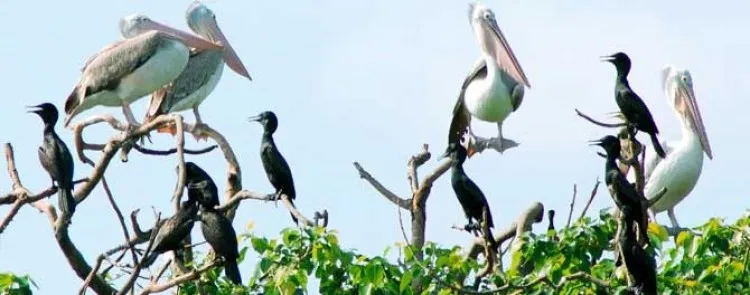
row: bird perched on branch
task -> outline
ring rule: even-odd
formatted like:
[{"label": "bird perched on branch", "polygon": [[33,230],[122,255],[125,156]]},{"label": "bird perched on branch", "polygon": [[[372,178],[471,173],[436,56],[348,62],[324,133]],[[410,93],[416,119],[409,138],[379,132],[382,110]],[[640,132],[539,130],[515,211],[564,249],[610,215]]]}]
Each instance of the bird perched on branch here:
[{"label": "bird perched on branch", "polygon": [[640,195],[619,168],[616,162],[621,150],[620,141],[617,137],[611,135],[607,135],[598,140],[592,141],[591,144],[602,147],[606,152],[605,175],[605,183],[613,200],[618,208],[626,206],[639,212],[638,221],[638,228],[641,238],[644,242],[648,242],[648,238],[646,234],[648,222],[648,216],[644,215],[643,205]]},{"label": "bird perched on branch", "polygon": [[637,202],[630,202],[622,204],[620,208],[621,212],[620,221],[623,227],[619,232],[619,236],[617,240],[620,253],[619,257],[623,260],[628,273],[633,277],[633,286],[636,290],[635,294],[646,294],[648,295],[657,294],[657,286],[656,263],[654,257],[650,255],[639,245],[636,233],[635,226],[640,221],[642,213],[641,209],[636,205]]},{"label": "bird perched on branch", "polygon": [[77,204],[72,192],[74,169],[73,159],[67,146],[60,138],[55,131],[55,126],[58,120],[58,110],[52,103],[44,103],[39,105],[28,107],[33,109],[28,112],[37,114],[42,120],[44,124],[43,135],[43,143],[38,149],[38,155],[40,163],[47,172],[51,178],[53,187],[57,182],[58,194],[58,206],[61,211],[63,220],[69,223],[75,210]]},{"label": "bird perched on branch", "polygon": [[649,134],[656,153],[662,158],[666,157],[666,153],[662,147],[657,136],[659,132],[656,124],[648,108],[641,98],[631,89],[627,78],[631,68],[631,60],[624,52],[619,52],[609,56],[602,57],[602,61],[606,61],[611,63],[616,67],[617,73],[617,78],[615,86],[615,99],[617,104],[629,127]]},{"label": "bird perched on branch", "polygon": [[467,231],[472,229],[476,236],[476,226],[471,225],[474,219],[478,223],[483,237],[489,247],[493,252],[497,250],[498,246],[492,234],[491,230],[494,226],[488,202],[480,188],[468,177],[463,168],[463,164],[467,157],[467,150],[461,144],[450,143],[447,152],[441,158],[446,157],[450,157],[452,161],[451,168],[451,181],[452,187],[461,206],[468,220],[469,224],[465,227]]},{"label": "bird perched on branch", "polygon": [[[194,196],[195,200],[202,206],[208,208],[213,208],[219,205],[218,190],[216,185],[210,176],[201,168],[196,164],[192,162],[185,162],[186,176],[185,181],[186,187],[196,189],[202,190],[202,192]],[[190,198],[191,189],[188,189],[188,197]]]},{"label": "bird perched on branch", "polygon": [[[260,154],[263,166],[269,181],[276,190],[277,199],[283,194],[287,195],[291,204],[294,206],[293,200],[296,198],[296,195],[293,178],[289,165],[279,151],[272,136],[278,127],[278,120],[275,114],[270,111],[265,111],[256,116],[248,118],[252,121],[258,122],[262,125],[264,130],[261,141]],[[290,213],[293,221],[298,225],[298,220],[294,215]]]},{"label": "bird perched on branch", "polygon": [[[225,36],[224,36],[217,23],[215,14],[207,6],[195,0],[189,6],[186,12],[186,17],[189,28],[195,33],[206,39],[224,46],[224,50],[204,50],[192,49],[186,66],[175,80],[153,93],[150,104],[143,123],[145,123],[162,114],[174,113],[192,109],[196,119],[196,125],[204,124],[198,111],[199,106],[215,88],[221,78],[225,62],[234,71],[251,81],[250,75]],[[158,128],[158,132],[175,134],[176,130],[173,124]]]},{"label": "bird perched on branch", "polygon": [[189,236],[194,224],[198,211],[198,207],[194,198],[194,194],[188,193],[188,200],[183,201],[178,211],[171,217],[167,219],[161,224],[154,240],[151,252],[148,258],[144,260],[143,266],[148,267],[154,262],[159,255],[169,251],[174,251],[183,247],[182,242]]},{"label": "bird perched on branch", "polygon": [[518,110],[524,97],[524,87],[530,87],[530,83],[496,21],[494,12],[480,3],[470,3],[469,8],[469,21],[482,53],[464,81],[457,101],[454,107],[452,120],[449,129],[449,138],[448,143],[459,143],[467,131],[470,136],[467,151],[470,158],[477,150],[473,144],[475,140],[470,124],[473,117],[483,121],[496,123],[498,130],[498,138],[490,138],[482,148],[493,147],[501,152],[519,144],[502,136],[502,125],[505,119],[512,113]]},{"label": "bird perched on branch", "polygon": [[237,238],[236,233],[232,225],[231,221],[227,219],[224,215],[212,208],[201,207],[200,217],[202,224],[202,232],[205,239],[216,253],[223,258],[224,264],[225,274],[230,281],[238,285],[242,285],[241,275],[238,267],[237,260],[239,256]]}]

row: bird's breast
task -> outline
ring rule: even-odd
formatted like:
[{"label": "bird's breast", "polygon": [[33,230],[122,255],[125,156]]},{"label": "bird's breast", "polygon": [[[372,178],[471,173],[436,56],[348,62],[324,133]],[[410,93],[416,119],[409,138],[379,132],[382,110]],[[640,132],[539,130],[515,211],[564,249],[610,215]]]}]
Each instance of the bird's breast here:
[{"label": "bird's breast", "polygon": [[666,187],[667,191],[660,201],[653,205],[652,208],[655,212],[661,212],[672,208],[684,199],[694,188],[701,174],[703,161],[703,152],[700,148],[700,143],[694,144],[683,144],[689,141],[683,141],[655,167],[646,184],[645,191],[646,196],[650,199],[654,197],[662,188]]},{"label": "bird's breast", "polygon": [[514,86],[509,82],[513,79],[503,79],[504,72],[498,68],[496,64],[493,62],[488,64],[488,75],[484,78],[478,78],[469,83],[465,89],[464,98],[465,105],[471,114],[478,119],[488,122],[502,122],[512,112],[513,108],[511,100],[511,94]]}]

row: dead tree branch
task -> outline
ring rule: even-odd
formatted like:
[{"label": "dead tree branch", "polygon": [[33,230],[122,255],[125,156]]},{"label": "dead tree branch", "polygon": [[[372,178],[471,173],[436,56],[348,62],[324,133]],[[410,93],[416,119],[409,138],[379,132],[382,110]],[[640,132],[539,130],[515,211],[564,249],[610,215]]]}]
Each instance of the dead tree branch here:
[{"label": "dead tree branch", "polygon": [[167,282],[162,284],[156,284],[152,282],[143,289],[139,294],[144,295],[155,293],[162,292],[170,289],[181,284],[191,281],[199,277],[203,273],[211,269],[220,263],[220,260],[215,260],[197,269],[190,272],[171,279]]},{"label": "dead tree branch", "polygon": [[[449,169],[451,163],[450,159],[442,161],[432,172],[426,174],[422,181],[419,181],[417,172],[418,168],[429,160],[431,156],[428,145],[424,144],[421,151],[408,159],[407,166],[407,175],[409,186],[412,192],[412,197],[409,199],[405,199],[398,196],[379,182],[357,162],[353,163],[361,179],[365,180],[370,184],[387,199],[399,207],[408,210],[411,214],[412,223],[411,228],[412,233],[411,242],[414,252],[414,256],[417,261],[421,262],[423,258],[422,250],[425,242],[426,216],[426,203],[432,188],[433,183]],[[422,288],[421,281],[414,280],[412,286],[414,293],[421,293]]]},{"label": "dead tree branch", "polygon": [[573,212],[577,195],[577,186],[575,183],[573,186],[573,193],[571,201],[570,206],[569,212],[566,224],[566,227],[569,227],[570,225]]},{"label": "dead tree branch", "polygon": [[617,128],[626,126],[626,123],[605,123],[598,121],[587,115],[577,109],[575,109],[577,115],[594,124],[602,127],[609,128]]},{"label": "dead tree branch", "polygon": [[590,196],[585,206],[578,219],[579,220],[580,220],[584,217],[597,193],[599,185],[601,183],[598,177],[597,178],[595,184],[590,194]]}]

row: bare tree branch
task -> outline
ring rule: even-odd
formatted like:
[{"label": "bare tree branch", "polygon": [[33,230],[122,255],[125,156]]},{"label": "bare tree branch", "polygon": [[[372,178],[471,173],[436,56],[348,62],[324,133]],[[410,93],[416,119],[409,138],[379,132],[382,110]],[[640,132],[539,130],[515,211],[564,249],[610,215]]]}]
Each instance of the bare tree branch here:
[{"label": "bare tree branch", "polygon": [[616,128],[623,127],[627,125],[626,123],[613,123],[615,124],[610,123],[606,123],[600,122],[587,115],[583,113],[577,109],[575,109],[577,115],[596,125],[607,128]]},{"label": "bare tree branch", "polygon": [[220,263],[220,260],[215,260],[197,269],[190,272],[171,279],[167,282],[162,284],[157,284],[151,283],[142,290],[140,294],[143,295],[155,293],[162,292],[179,285],[188,282],[197,278],[203,273],[209,270]]},{"label": "bare tree branch", "polygon": [[[512,223],[502,230],[496,232],[495,236],[496,244],[501,245],[506,241],[514,237],[520,237],[523,233],[531,230],[531,225],[534,223],[538,223],[543,220],[544,212],[544,207],[542,203],[538,202],[533,202],[528,208],[521,212],[516,221]],[[475,260],[484,247],[484,240],[480,238],[475,238],[467,248],[467,257]]]},{"label": "bare tree branch", "polygon": [[152,233],[150,237],[148,245],[140,261],[134,261],[135,266],[131,275],[128,280],[122,288],[116,295],[121,295],[125,294],[133,288],[133,285],[136,279],[138,278],[144,262],[148,257],[152,249],[155,240],[158,234],[159,228],[163,223],[161,221],[161,214],[158,214],[153,227]]},{"label": "bare tree branch", "polygon": [[576,198],[577,196],[577,186],[575,183],[573,186],[573,192],[572,199],[570,204],[570,208],[567,220],[566,227],[569,227],[570,225],[573,212]]},{"label": "bare tree branch", "polygon": [[585,206],[578,219],[579,220],[581,220],[585,215],[597,193],[600,182],[601,183],[598,177],[597,178],[595,184],[592,190],[589,198]]},{"label": "bare tree branch", "polygon": [[[102,182],[103,188],[106,194],[111,206],[113,209],[119,222],[124,235],[126,241],[130,241],[130,236],[121,211],[115,201],[112,194],[105,177],[102,177]],[[130,251],[132,254],[133,264],[137,263],[138,259],[137,255],[133,246],[130,246]],[[99,267],[95,267],[96,270]]]},{"label": "bare tree branch", "polygon": [[400,207],[408,210],[410,209],[409,200],[401,198],[391,191],[384,186],[368,172],[357,162],[354,162],[353,164],[357,170],[361,179],[363,179],[370,183],[373,187],[385,197],[389,200],[395,204]]}]

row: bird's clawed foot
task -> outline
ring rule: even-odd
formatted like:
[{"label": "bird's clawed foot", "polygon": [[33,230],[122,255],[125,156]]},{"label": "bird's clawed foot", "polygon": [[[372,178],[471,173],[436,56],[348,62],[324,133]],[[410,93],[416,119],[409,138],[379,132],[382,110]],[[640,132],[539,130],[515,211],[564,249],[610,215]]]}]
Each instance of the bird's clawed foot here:
[{"label": "bird's clawed foot", "polygon": [[496,137],[486,139],[481,137],[475,136],[475,143],[477,152],[481,153],[483,150],[491,148],[502,154],[507,150],[514,148],[519,146],[520,144],[510,139],[502,138],[494,138]]},{"label": "bird's clawed foot", "polygon": [[208,136],[205,131],[207,129],[208,125],[204,123],[200,122],[196,122],[194,126],[192,134],[196,142],[200,142],[202,140],[207,142],[208,140]]},{"label": "bird's clawed foot", "polygon": [[464,230],[468,232],[472,233],[476,236],[478,236],[478,231],[480,231],[480,224],[477,222],[473,223],[469,223],[464,226]]}]

